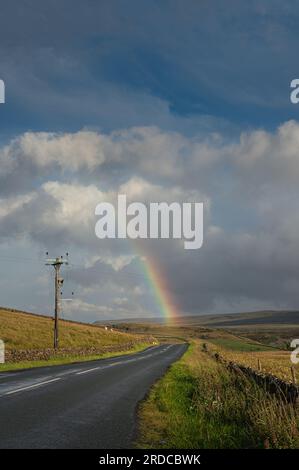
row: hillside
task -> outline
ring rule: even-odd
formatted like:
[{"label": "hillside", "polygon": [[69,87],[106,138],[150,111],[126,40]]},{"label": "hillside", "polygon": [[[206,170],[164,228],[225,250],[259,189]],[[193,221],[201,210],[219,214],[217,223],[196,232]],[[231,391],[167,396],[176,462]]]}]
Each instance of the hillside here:
[{"label": "hillside", "polygon": [[[277,329],[277,326],[284,328],[295,327],[299,327],[299,311],[292,311],[286,310],[276,311],[266,310],[264,311],[259,311],[224,314],[201,314],[190,316],[181,316],[180,318],[172,319],[170,325],[175,326],[193,327],[202,326],[220,328],[229,328],[252,327],[256,326],[260,328],[266,327],[268,329],[272,327]],[[159,318],[135,318],[121,320],[120,321],[112,320],[108,323],[112,324],[116,323],[121,324],[129,324],[133,323],[138,324],[163,324],[163,319]],[[96,322],[96,324],[101,324],[101,322]]]},{"label": "hillside", "polygon": [[181,319],[180,323],[190,325],[200,325],[221,328],[232,328],[237,327],[237,328],[249,326],[250,327],[256,326],[260,327],[264,326],[268,328],[272,326],[275,327],[279,326],[284,327],[296,326],[299,327],[299,311],[289,311],[266,311],[246,312],[230,314],[207,315],[188,317]]},{"label": "hillside", "polygon": [[[0,308],[0,337],[5,343],[6,349],[34,349],[51,348],[53,344],[53,319],[49,317]],[[124,332],[105,330],[105,328],[88,324],[78,323],[64,320],[60,320],[59,326],[60,344],[60,348],[76,348],[114,346],[120,346],[124,344],[141,342],[142,338],[138,336]]]},{"label": "hillside", "polygon": [[227,335],[240,336],[244,339],[255,341],[266,345],[285,350],[289,349],[291,340],[299,337],[299,312],[295,311],[262,311],[256,312],[196,316],[182,317],[171,323],[163,324],[153,321],[135,322],[122,322],[116,323],[117,328],[127,332],[153,335],[161,340],[165,340],[175,338],[199,338],[215,336],[218,337],[227,337]]}]

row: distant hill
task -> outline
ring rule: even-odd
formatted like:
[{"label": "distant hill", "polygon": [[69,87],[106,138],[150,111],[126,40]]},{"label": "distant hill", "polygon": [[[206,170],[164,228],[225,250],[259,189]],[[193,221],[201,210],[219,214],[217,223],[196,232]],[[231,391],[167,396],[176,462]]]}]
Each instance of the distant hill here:
[{"label": "distant hill", "polygon": [[230,314],[206,315],[195,317],[187,317],[178,321],[178,323],[185,325],[192,325],[205,326],[219,328],[224,328],[257,327],[261,327],[263,326],[269,328],[273,327],[277,328],[278,326],[282,327],[299,326],[299,311],[257,311],[255,312],[246,312]]},{"label": "distant hill", "polygon": [[[259,311],[225,314],[215,314],[203,315],[183,316],[172,321],[171,324],[178,326],[186,326],[190,327],[203,326],[214,328],[244,328],[249,327],[266,328],[275,328],[279,327],[283,328],[290,327],[299,327],[299,311],[282,310],[278,311],[264,310],[266,311]],[[126,323],[151,324],[153,323],[158,324],[163,323],[163,319],[159,318],[130,318],[132,319],[116,320],[112,320],[106,323],[110,324],[119,323],[117,324]]]}]

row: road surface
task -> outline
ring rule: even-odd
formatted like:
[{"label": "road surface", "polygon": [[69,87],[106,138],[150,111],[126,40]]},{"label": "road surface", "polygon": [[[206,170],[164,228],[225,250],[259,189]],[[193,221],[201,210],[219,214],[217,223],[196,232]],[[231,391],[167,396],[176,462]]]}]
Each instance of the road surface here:
[{"label": "road surface", "polygon": [[66,448],[120,449],[133,447],[136,429],[136,406],[144,397],[153,383],[164,374],[170,364],[179,358],[188,347],[184,344],[160,345],[135,354],[77,364],[47,367],[16,372],[0,374],[0,448]]}]

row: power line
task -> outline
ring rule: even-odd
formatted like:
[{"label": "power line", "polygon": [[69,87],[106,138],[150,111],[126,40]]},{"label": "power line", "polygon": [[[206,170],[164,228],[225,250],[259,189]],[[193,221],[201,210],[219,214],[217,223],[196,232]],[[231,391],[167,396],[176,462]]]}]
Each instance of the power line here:
[{"label": "power line", "polygon": [[40,263],[38,262],[40,261],[35,258],[22,257],[18,257],[4,256],[0,255],[0,260],[14,261],[18,262],[23,261],[33,261],[37,263]]},{"label": "power line", "polygon": [[[130,271],[125,268],[119,269],[121,270],[115,270],[112,266],[109,270],[109,265],[102,265],[100,269],[100,274],[104,273],[105,274],[110,275],[123,276],[144,278],[146,276],[134,271]],[[83,267],[79,265],[74,264],[70,264],[70,268],[73,267],[83,270],[93,269],[92,268],[94,267],[89,268]],[[126,271],[123,270],[126,269]]]}]

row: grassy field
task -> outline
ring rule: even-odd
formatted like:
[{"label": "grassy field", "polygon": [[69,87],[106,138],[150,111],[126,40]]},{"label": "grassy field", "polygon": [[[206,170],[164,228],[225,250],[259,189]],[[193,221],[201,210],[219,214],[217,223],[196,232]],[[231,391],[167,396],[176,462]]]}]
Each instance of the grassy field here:
[{"label": "grassy field", "polygon": [[[6,349],[34,349],[51,348],[53,345],[53,322],[52,318],[39,316],[31,314],[9,311],[0,309],[0,337],[5,343]],[[100,327],[61,320],[59,324],[60,347],[65,348],[88,347],[98,347],[123,344],[137,341],[136,335],[117,331],[105,331],[104,327]]]},{"label": "grassy field", "polygon": [[214,344],[233,351],[246,352],[267,351],[271,350],[272,351],[274,350],[266,345],[248,342],[243,339],[240,339],[232,337],[227,337],[229,338],[216,338],[212,341],[213,343]]},{"label": "grassy field", "polygon": [[[210,344],[210,349],[214,352],[218,352],[227,359],[256,369],[258,368],[258,360],[261,363],[263,372],[269,373],[287,381],[291,381],[291,371],[290,367],[293,365],[297,373],[297,379],[299,384],[299,364],[294,366],[290,360],[290,351],[272,346],[268,343],[281,344],[290,344],[291,339],[295,338],[294,333],[291,327],[285,327],[282,332],[276,327],[270,334],[266,334],[263,330],[250,333],[246,331],[229,331],[222,329],[215,329],[204,327],[192,327],[175,325],[135,324],[126,324],[128,331],[151,334],[158,338],[165,340],[166,339],[180,338],[189,341],[200,339]],[[267,344],[263,343],[262,339],[266,339]]]},{"label": "grassy field", "polygon": [[294,325],[271,325],[262,325],[253,328],[248,326],[238,327],[230,330],[233,334],[247,337],[248,338],[279,349],[289,350],[292,339],[299,338],[299,330],[298,326]]},{"label": "grassy field", "polygon": [[253,382],[243,377],[232,374],[225,368],[201,350],[202,346],[202,341],[193,341],[192,345],[182,359],[171,367],[168,373],[153,388],[148,398],[140,407],[139,413],[140,417],[139,437],[136,447],[149,448],[269,448],[297,448],[299,444],[298,426],[299,422],[298,412],[291,406],[268,394]]},{"label": "grassy field", "polygon": [[118,327],[126,326],[130,330],[136,327],[150,331],[155,329],[159,335],[159,330],[177,331],[178,336],[183,331],[188,331],[198,332],[204,328],[212,330],[225,331],[241,336],[281,349],[289,349],[291,340],[295,338],[299,338],[299,311],[256,311],[231,314],[184,316],[172,321],[170,325],[166,325],[152,322],[140,321],[134,324],[134,322],[121,322]]},{"label": "grassy field", "polygon": [[[87,361],[137,352],[152,345],[153,341],[145,336],[116,331],[107,330],[103,327],[60,320],[59,327],[60,349],[65,348],[67,352],[58,350],[55,354],[50,352],[47,357],[40,357],[33,351],[46,350],[53,348],[53,322],[52,318],[4,309],[0,309],[0,337],[5,343],[5,351],[25,351],[25,356],[21,353],[21,358],[4,364],[0,364],[0,372],[35,367]],[[94,352],[94,348],[100,350]]]},{"label": "grassy field", "polygon": [[[287,381],[291,381],[291,370],[290,351],[285,350],[296,335],[296,327],[284,324],[282,329],[278,324],[271,326],[270,320],[273,316],[269,313],[263,313],[263,318],[270,318],[266,329],[266,325],[240,327],[232,329],[216,328],[190,322],[175,325],[139,324],[127,323],[124,328],[128,331],[152,334],[160,338],[183,338],[193,345],[182,360],[172,366],[164,378],[154,386],[148,398],[140,407],[140,430],[137,446],[149,448],[297,448],[299,444],[298,426],[299,422],[298,410],[269,394],[250,380],[232,374],[223,365],[216,363],[212,356],[201,351],[202,344],[206,343],[210,352],[218,352],[227,359],[249,366],[257,370],[259,360],[264,372],[273,374]],[[299,364],[296,368],[299,381]],[[279,316],[276,321],[282,321]],[[285,349],[278,349],[278,345]]]},{"label": "grassy field", "polygon": [[219,341],[215,340],[207,344],[210,350],[220,353],[226,360],[235,362],[252,368],[258,370],[258,363],[259,361],[263,372],[274,375],[286,381],[292,382],[291,366],[293,366],[298,379],[299,381],[299,364],[296,365],[291,363],[289,351],[270,349],[265,346],[264,348],[257,345],[255,349],[253,344],[251,350],[247,350],[248,346],[245,342],[243,346],[241,341],[236,340],[235,345],[233,340],[227,341]]}]

